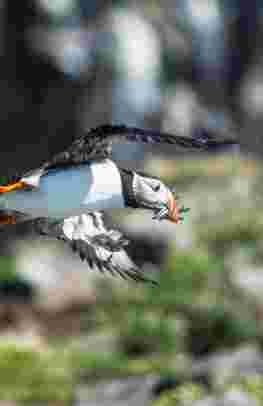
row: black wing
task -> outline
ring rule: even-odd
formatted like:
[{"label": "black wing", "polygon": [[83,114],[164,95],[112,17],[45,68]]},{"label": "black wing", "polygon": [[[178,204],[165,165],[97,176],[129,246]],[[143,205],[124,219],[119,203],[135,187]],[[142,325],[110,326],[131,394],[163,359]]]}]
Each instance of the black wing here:
[{"label": "black wing", "polygon": [[115,140],[125,140],[129,142],[139,142],[152,144],[159,143],[165,143],[174,144],[177,148],[189,150],[195,149],[202,150],[213,148],[217,145],[227,145],[238,144],[234,139],[228,139],[204,134],[197,137],[190,137],[180,136],[173,134],[146,129],[142,129],[134,127],[130,127],[123,125],[105,125],[91,129],[85,134],[79,138],[65,151],[56,155],[52,160],[45,165],[46,169],[61,166],[66,166],[84,163],[91,160],[102,159],[109,157],[111,153],[111,143]]},{"label": "black wing", "polygon": [[28,177],[33,178],[32,185],[37,184],[41,176],[48,170],[53,168],[64,167],[90,162],[90,161],[104,159],[110,156],[112,148],[111,147],[113,141],[118,141],[125,140],[129,142],[139,142],[152,144],[161,143],[173,144],[177,150],[214,150],[218,148],[223,148],[239,144],[234,138],[229,138],[209,134],[205,132],[198,133],[196,136],[190,137],[181,136],[164,132],[160,132],[156,130],[144,129],[122,125],[103,125],[89,130],[83,135],[75,140],[67,150],[57,154],[49,161],[32,171],[6,178],[0,183],[7,184],[16,182],[22,178],[27,178],[28,184],[32,184]]},{"label": "black wing", "polygon": [[91,269],[96,268],[102,272],[108,272],[115,276],[119,276],[125,279],[131,279],[138,282],[150,282],[157,285],[157,282],[148,279],[138,267],[133,262],[127,254],[124,248],[129,242],[118,231],[106,229],[100,212],[90,212],[92,213],[73,217],[60,221],[56,221],[46,218],[41,218],[31,221],[36,232],[45,236],[62,240],[68,244],[79,255],[81,259],[87,261]]},{"label": "black wing", "polygon": [[105,159],[110,156],[112,148],[112,141],[118,141],[125,140],[129,142],[138,142],[151,144],[162,143],[173,144],[177,150],[208,150],[215,151],[215,150],[238,145],[237,139],[219,136],[205,132],[200,132],[192,137],[181,136],[165,132],[160,132],[156,130],[144,129],[122,125],[103,125],[89,130],[83,135],[75,140],[67,150],[57,154],[49,161],[32,171],[6,178],[0,183],[5,184],[15,183],[24,177],[28,185],[36,186],[41,176],[50,169],[61,167],[66,167],[86,163],[95,160]]}]

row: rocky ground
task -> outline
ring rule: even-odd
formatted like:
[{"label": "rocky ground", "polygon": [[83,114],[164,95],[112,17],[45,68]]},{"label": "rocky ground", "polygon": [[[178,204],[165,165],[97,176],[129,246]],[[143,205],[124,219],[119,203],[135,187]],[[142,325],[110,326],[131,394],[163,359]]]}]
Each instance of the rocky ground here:
[{"label": "rocky ground", "polygon": [[144,211],[121,217],[117,212],[112,213],[115,220],[131,239],[130,253],[151,276],[159,280],[160,287],[142,286],[87,272],[87,265],[83,264],[60,243],[32,241],[12,243],[12,255],[1,258],[0,355],[0,406],[16,406],[24,402],[36,405],[112,406],[126,405],[173,406],[248,406],[261,405],[263,401],[263,281],[262,276],[263,254],[263,206],[263,166],[250,159],[229,155],[202,159],[169,161],[148,159],[146,170],[161,177],[176,187],[183,204],[192,208],[184,223],[178,226],[154,222]]}]

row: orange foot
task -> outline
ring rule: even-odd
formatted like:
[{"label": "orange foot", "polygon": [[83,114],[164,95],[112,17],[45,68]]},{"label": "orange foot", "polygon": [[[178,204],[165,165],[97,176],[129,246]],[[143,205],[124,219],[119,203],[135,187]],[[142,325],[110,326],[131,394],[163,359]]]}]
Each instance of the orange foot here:
[{"label": "orange foot", "polygon": [[18,182],[12,183],[8,185],[4,186],[0,186],[0,193],[4,193],[13,191],[19,189],[20,189],[26,186],[26,185],[23,181],[19,180]]},{"label": "orange foot", "polygon": [[0,215],[0,227],[1,225],[16,224],[16,217],[13,215]]}]

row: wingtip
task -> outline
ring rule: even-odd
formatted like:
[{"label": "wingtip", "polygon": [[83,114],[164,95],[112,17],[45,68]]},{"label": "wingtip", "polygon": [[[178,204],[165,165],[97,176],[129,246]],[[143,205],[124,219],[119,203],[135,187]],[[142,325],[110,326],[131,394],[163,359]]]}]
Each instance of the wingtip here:
[{"label": "wingtip", "polygon": [[131,279],[138,283],[142,283],[153,286],[158,287],[160,286],[159,282],[154,279],[147,277],[141,270],[137,269],[127,271],[126,273]]},{"label": "wingtip", "polygon": [[199,143],[202,148],[209,150],[213,150],[217,151],[235,149],[239,148],[239,142],[237,138],[229,136],[230,137],[216,134],[203,128],[199,128],[197,132],[195,133],[193,137],[197,143]]}]

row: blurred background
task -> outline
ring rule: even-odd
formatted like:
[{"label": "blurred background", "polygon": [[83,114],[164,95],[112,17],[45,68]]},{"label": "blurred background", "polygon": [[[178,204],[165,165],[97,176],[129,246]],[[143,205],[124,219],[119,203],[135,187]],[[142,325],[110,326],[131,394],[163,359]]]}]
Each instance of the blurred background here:
[{"label": "blurred background", "polygon": [[27,404],[83,406],[149,406],[248,406],[263,405],[263,222],[261,214],[263,207],[262,125],[263,121],[263,8],[260,0],[128,0],[19,0],[0,0],[0,120],[1,142],[0,174],[4,176],[35,167],[68,145],[83,129],[107,123],[123,124],[174,132],[188,137],[204,133],[239,137],[242,153],[235,150],[196,155],[175,153],[170,146],[115,145],[114,158],[125,166],[140,168],[175,186],[182,200],[191,210],[184,223],[180,225],[154,222],[146,212],[111,213],[114,223],[132,240],[128,251],[137,264],[160,281],[160,287],[140,286],[92,272],[60,242],[25,239],[25,229],[0,239],[0,406]]}]

